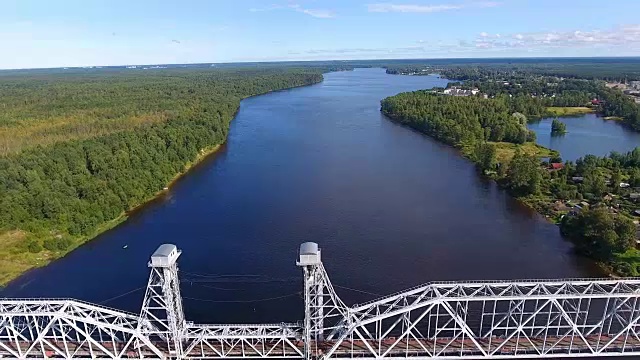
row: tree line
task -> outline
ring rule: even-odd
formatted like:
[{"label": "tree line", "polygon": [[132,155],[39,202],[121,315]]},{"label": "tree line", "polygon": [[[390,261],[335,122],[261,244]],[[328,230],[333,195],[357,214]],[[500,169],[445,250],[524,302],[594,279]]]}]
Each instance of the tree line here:
[{"label": "tree line", "polygon": [[[631,220],[635,205],[628,200],[633,188],[640,187],[640,148],[624,154],[614,152],[609,157],[599,157],[588,155],[573,162],[565,162],[560,170],[548,169],[549,164],[543,161],[535,154],[527,151],[527,141],[535,140],[528,135],[525,127],[527,116],[521,113],[512,113],[517,97],[498,96],[494,99],[485,99],[477,96],[463,97],[448,96],[428,91],[418,91],[409,93],[402,93],[383,100],[381,109],[384,114],[396,121],[411,127],[438,140],[462,149],[464,154],[476,163],[478,168],[493,178],[513,195],[545,214],[556,214],[552,208],[571,200],[576,208],[565,207],[562,213],[566,214],[561,223],[561,232],[575,241],[580,251],[615,268],[622,275],[640,275],[640,264],[618,260],[619,255],[635,247],[636,227]],[[511,143],[516,148],[513,155],[509,160],[498,161],[498,151],[501,147],[501,142]],[[560,156],[553,156],[548,162],[561,162]],[[588,201],[590,206],[577,205],[582,201]],[[555,126],[560,130],[562,123],[558,121]],[[620,187],[623,182],[629,183],[624,187]]]},{"label": "tree line", "polygon": [[436,72],[447,78],[462,82],[461,85],[468,88],[476,88],[489,96],[497,96],[501,94],[507,94],[518,99],[527,109],[521,108],[520,110],[538,118],[549,114],[541,109],[545,107],[579,107],[589,105],[591,100],[596,99],[600,100],[596,108],[602,115],[621,118],[623,124],[640,132],[640,108],[633,99],[616,89],[606,87],[604,81],[618,81],[625,82],[633,80],[640,80],[640,66],[635,62],[625,59],[573,59],[569,60],[549,59],[547,61],[532,63],[525,61],[486,61],[479,63],[472,62],[461,64],[452,63],[432,65],[428,63],[405,65],[393,65],[387,68],[387,73],[394,74],[413,73],[411,74],[425,75]]},{"label": "tree line", "polygon": [[163,189],[171,179],[199,156],[203,150],[225,142],[230,122],[237,111],[242,98],[275,90],[316,83],[322,80],[322,68],[312,69],[275,68],[263,69],[159,72],[153,75],[78,75],[67,77],[49,76],[32,78],[0,79],[0,107],[0,127],[16,132],[35,127],[46,129],[46,122],[53,116],[71,116],[80,112],[108,121],[110,117],[132,119],[146,113],[163,112],[165,119],[140,126],[125,127],[103,135],[78,138],[71,135],[63,141],[41,144],[35,143],[0,157],[0,235],[18,231],[28,233],[24,241],[3,245],[2,256],[6,264],[21,257],[23,253],[38,253],[44,249],[60,254],[77,245],[106,223],[117,218]]},{"label": "tree line", "polygon": [[448,96],[435,93],[431,91],[417,91],[399,94],[385,99],[381,102],[381,109],[384,114],[397,121],[429,135],[447,144],[459,147],[485,141],[502,142],[508,142],[518,144],[535,140],[535,133],[526,128],[526,117],[522,118],[513,115],[516,110],[521,110],[527,106],[514,105],[506,96],[493,99],[485,99],[475,96],[464,97]]},{"label": "tree line", "polygon": [[558,77],[581,79],[616,81],[640,80],[640,65],[636,59],[630,58],[583,58],[565,59],[549,58],[545,59],[538,58],[534,59],[463,59],[421,60],[389,62],[386,66],[388,74],[402,74],[413,73],[417,74],[440,73],[444,71],[456,71],[457,77],[448,77],[452,79],[469,80],[479,80],[489,77],[502,76],[516,74],[553,76]]}]

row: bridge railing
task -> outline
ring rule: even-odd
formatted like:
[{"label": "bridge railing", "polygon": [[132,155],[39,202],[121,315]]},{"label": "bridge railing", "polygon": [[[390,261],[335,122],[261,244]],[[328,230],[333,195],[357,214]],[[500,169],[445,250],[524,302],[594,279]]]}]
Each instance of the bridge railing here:
[{"label": "bridge railing", "polygon": [[349,307],[338,297],[320,259],[320,251],[316,244],[306,243],[301,249],[298,265],[302,267],[304,276],[305,320],[297,323],[243,324],[198,324],[184,320],[176,260],[181,253],[174,245],[163,245],[153,256],[149,265],[152,269],[140,315],[78,300],[63,298],[39,299],[0,299],[0,356],[23,359],[36,358],[159,358],[170,359],[193,358],[209,359],[218,358],[280,358],[326,360],[333,358],[398,359],[410,357],[429,358],[486,358],[616,356],[640,355],[640,278],[612,279],[546,279],[474,281],[441,281],[431,282]]}]

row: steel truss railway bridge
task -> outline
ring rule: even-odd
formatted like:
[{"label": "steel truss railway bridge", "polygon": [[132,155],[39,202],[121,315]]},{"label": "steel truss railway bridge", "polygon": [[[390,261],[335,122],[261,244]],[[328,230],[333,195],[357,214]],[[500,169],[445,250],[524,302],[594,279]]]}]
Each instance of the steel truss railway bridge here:
[{"label": "steel truss railway bridge", "polygon": [[149,261],[150,275],[140,314],[134,314],[72,299],[0,299],[0,356],[4,358],[35,359],[70,358],[136,358],[171,359],[260,358],[331,359],[335,358],[388,359],[413,358],[506,358],[595,357],[640,355],[640,279],[591,279],[455,282],[433,282],[363,304],[348,306],[338,297],[322,264],[320,248],[314,243],[301,244],[297,265],[303,269],[305,316],[302,323],[223,325],[196,324],[184,318],[178,278],[177,260],[181,253],[174,245],[165,244],[158,248]]}]

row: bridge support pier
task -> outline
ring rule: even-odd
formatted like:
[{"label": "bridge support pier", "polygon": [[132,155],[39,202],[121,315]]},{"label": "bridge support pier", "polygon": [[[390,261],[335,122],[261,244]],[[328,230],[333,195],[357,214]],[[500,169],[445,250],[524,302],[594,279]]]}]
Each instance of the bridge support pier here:
[{"label": "bridge support pier", "polygon": [[527,280],[453,282],[432,282],[348,308],[337,296],[322,263],[318,244],[306,243],[301,246],[297,263],[304,271],[305,324],[195,324],[184,319],[176,262],[181,252],[173,245],[161,245],[151,257],[151,272],[140,315],[132,314],[71,299],[0,299],[0,358],[25,359],[134,359],[276,359],[305,360],[388,359],[500,359],[640,356],[640,278],[613,279]]},{"label": "bridge support pier", "polygon": [[305,358],[309,360],[318,357],[319,353],[318,344],[322,343],[325,339],[325,331],[330,330],[335,333],[336,326],[325,328],[325,320],[331,319],[331,322],[339,322],[342,326],[347,313],[347,307],[337,296],[331,284],[328,276],[323,266],[321,259],[321,252],[317,244],[312,242],[307,242],[300,246],[299,258],[296,265],[303,268],[304,278],[304,291],[305,313],[304,326],[305,354]]},{"label": "bridge support pier", "polygon": [[182,340],[186,325],[183,309],[178,276],[177,260],[181,253],[173,244],[163,244],[152,255],[148,265],[151,269],[150,275],[140,315],[139,327],[152,338],[166,344],[170,357],[175,358],[183,358]]}]

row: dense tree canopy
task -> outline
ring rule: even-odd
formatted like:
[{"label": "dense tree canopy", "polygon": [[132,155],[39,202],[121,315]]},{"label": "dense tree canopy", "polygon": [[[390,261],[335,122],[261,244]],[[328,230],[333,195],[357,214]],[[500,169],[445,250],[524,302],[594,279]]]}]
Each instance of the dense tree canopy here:
[{"label": "dense tree canopy", "polygon": [[[526,104],[534,104],[529,96],[499,94],[494,98],[485,99],[479,96],[460,97],[444,95],[434,91],[418,91],[410,93],[402,93],[382,101],[382,111],[391,118],[446,143],[462,149],[464,154],[476,163],[479,168],[502,184],[509,192],[543,213],[555,216],[565,215],[560,226],[564,234],[575,240],[582,252],[606,263],[614,265],[617,272],[624,275],[638,275],[640,267],[636,270],[633,260],[619,261],[615,258],[635,247],[636,227],[630,219],[637,207],[630,197],[633,187],[640,186],[640,148],[624,154],[614,153],[607,157],[586,156],[573,163],[568,161],[562,166],[552,166],[546,162],[542,162],[538,154],[527,150],[533,145],[527,142],[526,119],[537,107],[527,108]],[[514,155],[506,160],[498,153],[504,151],[505,144],[514,149]],[[564,131],[563,122],[555,120],[553,126],[555,131]],[[549,156],[549,162],[560,162],[559,154]],[[563,209],[561,214],[545,211],[553,207]],[[620,187],[626,180],[631,186]]]},{"label": "dense tree canopy", "polygon": [[[532,75],[540,75],[595,80],[595,79],[616,81],[633,80],[640,80],[640,65],[636,59],[632,58],[573,58],[569,59],[549,58],[522,58],[518,59],[455,59],[412,60],[414,61],[402,60],[386,63],[387,72],[391,74],[401,74],[412,73],[419,74],[440,73],[451,79],[468,80],[479,80],[485,78],[517,74]],[[455,76],[450,75],[455,71]]]},{"label": "dense tree canopy", "polygon": [[[539,158],[533,154],[526,154],[517,147],[521,144],[535,140],[535,134],[526,128],[527,115],[514,111],[518,99],[505,96],[500,96],[493,99],[486,99],[479,96],[460,97],[444,95],[428,91],[418,91],[409,93],[403,93],[382,100],[382,111],[391,118],[446,143],[466,150],[465,154],[476,163],[481,170],[490,172],[500,170],[498,177],[504,179],[507,186],[516,196],[524,196],[538,192],[542,178]],[[515,144],[515,154],[512,160],[507,163],[498,164],[496,144],[505,143]],[[517,109],[526,111],[526,106]]]},{"label": "dense tree canopy", "polygon": [[520,151],[517,151],[510,163],[508,168],[506,180],[507,185],[513,194],[520,196],[532,194],[539,192],[542,180],[542,175],[540,167],[540,160],[536,157],[527,155]]},{"label": "dense tree canopy", "polygon": [[590,255],[602,261],[607,261],[611,259],[615,253],[620,253],[632,248],[635,246],[636,234],[636,227],[631,220],[624,217],[617,216],[613,216],[605,209],[601,208],[597,208],[592,210],[585,210],[574,216],[566,216],[563,220],[561,228],[563,233],[575,240],[580,249]]},{"label": "dense tree canopy", "polygon": [[551,133],[554,135],[558,135],[566,133],[566,126],[564,123],[557,119],[553,119],[551,129]]},{"label": "dense tree canopy", "polygon": [[604,115],[622,118],[624,124],[640,132],[640,108],[631,97],[624,94],[619,90],[606,87],[604,81],[621,81],[640,80],[640,64],[630,59],[549,59],[545,61],[511,61],[490,60],[479,62],[470,61],[458,63],[453,62],[445,64],[437,62],[427,62],[408,64],[394,64],[387,67],[387,72],[394,74],[409,73],[423,75],[438,73],[447,78],[460,82],[466,87],[473,87],[490,96],[507,94],[517,99],[513,103],[517,111],[524,112],[533,117],[545,116],[544,107],[583,107],[595,99],[599,100],[596,110]]},{"label": "dense tree canopy", "polygon": [[[20,272],[11,267],[11,259],[25,252],[37,253],[43,250],[60,254],[92,235],[103,225],[150,198],[205,151],[225,141],[230,123],[242,98],[274,90],[315,83],[322,80],[321,69],[297,69],[278,68],[263,70],[248,69],[244,70],[175,71],[133,75],[63,76],[0,78],[0,133],[5,146],[0,162],[0,239],[3,243],[1,273],[6,282],[6,272]],[[28,234],[19,241],[11,240],[16,231]],[[141,118],[153,118],[153,121],[137,121]]]},{"label": "dense tree canopy", "polygon": [[473,96],[467,97],[446,96],[426,91],[407,92],[382,100],[382,111],[388,116],[402,123],[412,127],[450,145],[458,146],[485,141],[523,143],[533,136],[524,123],[519,117],[513,115],[513,109],[508,98],[485,99]]}]

